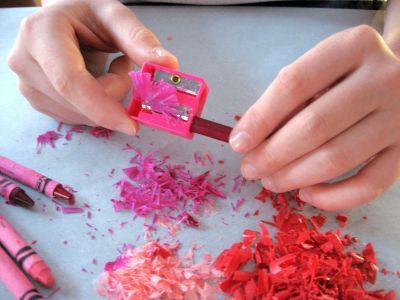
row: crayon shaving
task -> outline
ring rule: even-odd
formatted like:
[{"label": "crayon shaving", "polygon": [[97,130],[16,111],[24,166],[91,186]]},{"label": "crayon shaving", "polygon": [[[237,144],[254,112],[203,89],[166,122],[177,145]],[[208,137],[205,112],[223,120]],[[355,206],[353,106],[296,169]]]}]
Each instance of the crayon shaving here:
[{"label": "crayon shaving", "polygon": [[232,209],[236,212],[240,210],[238,209],[244,204],[245,200],[245,198],[242,198],[238,199],[235,203],[231,203],[231,205]]},{"label": "crayon shaving", "polygon": [[55,148],[55,141],[62,137],[63,136],[55,131],[47,131],[47,132],[38,136],[37,138],[36,153],[39,154],[40,154],[42,149],[45,145],[49,145],[53,148]]},{"label": "crayon shaving", "polygon": [[206,162],[208,162],[212,165],[214,165],[214,162],[212,157],[210,153],[208,152],[206,152],[202,154],[198,152],[195,152],[194,155],[194,162],[197,164],[201,164],[199,165],[205,166],[206,164]]},{"label": "crayon shaving", "polygon": [[241,193],[241,189],[246,185],[247,181],[245,178],[240,175],[238,175],[233,179],[233,183],[232,192]]},{"label": "crayon shaving", "polygon": [[82,213],[84,212],[83,208],[70,206],[66,206],[61,202],[55,199],[52,199],[52,202],[55,203],[56,207],[56,211],[60,211],[64,214],[73,214]]},{"label": "crayon shaving", "polygon": [[347,224],[348,218],[345,214],[338,214],[336,217],[336,219],[339,223],[342,228],[345,228]]},{"label": "crayon shaving", "polygon": [[186,258],[179,258],[176,253],[176,247],[165,244],[163,246],[153,241],[135,249],[133,246],[125,246],[121,254],[115,260],[106,264],[104,273],[102,273],[96,283],[96,290],[99,295],[108,299],[128,299],[132,300],[153,299],[217,299],[217,279],[221,277],[221,272],[217,271],[212,265],[212,259],[210,254],[205,254],[203,262],[195,264],[192,259],[192,255],[188,254]]},{"label": "crayon shaving", "polygon": [[273,194],[268,191],[264,190],[256,197],[261,201],[265,202],[269,197],[277,211],[273,222],[263,221],[278,229],[273,240],[265,224],[260,225],[261,231],[245,230],[242,236],[242,241],[234,244],[219,255],[215,262],[215,266],[224,273],[225,279],[220,285],[221,290],[235,299],[347,299],[355,300],[370,299],[396,299],[396,294],[393,290],[386,293],[382,290],[367,291],[367,282],[371,285],[375,284],[378,269],[376,256],[372,244],[367,244],[360,253],[347,249],[358,240],[348,235],[341,236],[340,230],[322,232],[317,229],[325,223],[325,218],[317,215],[313,221],[298,212],[298,208],[290,207],[288,200],[295,200],[301,207],[297,194]]},{"label": "crayon shaving", "polygon": [[108,177],[112,178],[115,172],[115,168],[113,168],[108,175]]},{"label": "crayon shaving", "polygon": [[192,227],[198,227],[198,221],[193,218],[192,214],[199,215],[214,208],[216,198],[221,198],[225,199],[226,195],[215,185],[211,183],[213,179],[208,171],[196,176],[182,164],[172,164],[168,163],[168,157],[156,158],[157,150],[151,152],[147,155],[144,155],[139,151],[135,149],[136,155],[130,159],[131,166],[122,170],[126,177],[116,184],[120,191],[120,200],[112,199],[115,211],[119,211],[128,210],[133,212],[135,216],[148,217],[151,219],[151,223],[145,226],[150,230],[156,230],[155,224],[158,222],[166,224],[170,224],[173,222],[184,223]]},{"label": "crayon shaving", "polygon": [[152,81],[150,73],[140,72],[130,72],[131,77],[133,85],[133,97],[139,101],[149,109],[156,112],[160,113],[167,117],[172,116],[176,116],[178,112],[179,102],[177,97],[177,93],[176,89],[172,86],[162,81],[160,82]]},{"label": "crayon shaving", "polygon": [[109,129],[101,127],[93,127],[89,132],[90,134],[96,138],[103,138],[107,139],[111,138],[113,131]]},{"label": "crayon shaving", "polygon": [[70,141],[73,134],[76,133],[81,133],[85,132],[86,128],[86,126],[84,125],[75,125],[66,131],[65,138],[66,140]]}]

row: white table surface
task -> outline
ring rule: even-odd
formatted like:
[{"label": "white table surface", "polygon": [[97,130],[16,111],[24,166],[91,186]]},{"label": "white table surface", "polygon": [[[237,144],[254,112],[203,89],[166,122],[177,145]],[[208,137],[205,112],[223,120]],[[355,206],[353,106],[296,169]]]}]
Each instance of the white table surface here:
[{"label": "white table surface", "polygon": [[[132,221],[130,213],[114,213],[110,198],[117,196],[117,190],[113,185],[121,176],[121,168],[127,166],[131,153],[121,150],[127,142],[136,144],[145,152],[151,149],[150,142],[154,143],[175,162],[193,161],[193,151],[210,151],[216,159],[224,159],[226,163],[213,169],[236,176],[239,172],[239,157],[218,142],[201,137],[188,141],[142,127],[140,140],[117,133],[108,141],[96,139],[88,134],[76,134],[66,146],[63,141],[58,141],[56,149],[44,148],[40,156],[35,153],[36,136],[48,130],[54,130],[57,125],[55,121],[33,110],[16,88],[16,77],[7,66],[6,58],[16,36],[21,19],[35,10],[30,8],[21,9],[0,9],[0,154],[36,169],[77,189],[77,204],[87,203],[92,206],[93,218],[87,221],[85,214],[64,215],[56,211],[53,204],[44,196],[27,189],[38,200],[33,211],[0,204],[0,210],[29,241],[38,241],[34,247],[45,259],[51,267],[61,290],[52,299],[96,299],[92,282],[101,271],[104,263],[115,258],[119,247],[124,243],[143,244],[143,238],[136,242],[137,235],[143,232],[143,218]],[[333,33],[361,23],[372,24],[377,28],[381,27],[382,12],[359,10],[251,7],[223,7],[137,6],[134,11],[160,38],[162,42],[180,58],[182,70],[205,78],[212,89],[203,116],[231,125],[235,123],[233,116],[242,113],[263,91],[281,68],[292,61],[319,41]],[[210,252],[215,255],[241,238],[241,232],[246,228],[256,229],[260,219],[270,219],[273,211],[269,205],[263,205],[252,198],[261,188],[257,183],[248,187],[242,194],[247,199],[239,213],[233,213],[229,202],[239,199],[237,194],[230,194],[228,200],[218,202],[219,212],[203,218],[201,229],[184,229],[177,234],[185,249],[195,242],[204,246],[199,252]],[[374,242],[381,266],[400,271],[399,251],[400,247],[398,214],[400,210],[400,185],[398,183],[376,201],[361,208],[347,212],[350,219],[346,230],[359,237],[362,242]],[[376,287],[400,291],[400,279],[395,276],[381,276]],[[86,221],[98,228],[95,240],[88,238]],[[261,212],[258,218],[242,218],[245,212],[254,212],[257,208]],[[12,298],[0,283],[0,300]],[[124,229],[118,230],[120,221],[130,222]],[[117,168],[113,178],[107,177],[112,168]],[[111,226],[115,232],[112,236],[106,231]],[[332,228],[338,225],[333,221],[326,228]],[[97,266],[92,264],[93,257],[99,262]],[[361,220],[364,215],[369,216],[367,221]],[[229,225],[221,224],[222,217]],[[85,267],[90,273],[81,272]],[[42,290],[45,296],[50,291]]]}]

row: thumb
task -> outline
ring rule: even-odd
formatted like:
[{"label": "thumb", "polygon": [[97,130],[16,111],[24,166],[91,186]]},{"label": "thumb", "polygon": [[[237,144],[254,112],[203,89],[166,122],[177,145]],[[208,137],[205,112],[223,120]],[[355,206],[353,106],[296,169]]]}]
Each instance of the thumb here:
[{"label": "thumb", "polygon": [[129,8],[117,1],[113,2],[109,2],[105,5],[100,6],[93,10],[97,15],[103,30],[107,32],[115,46],[125,54],[137,65],[141,66],[144,62],[148,61],[168,67],[173,68],[178,68],[178,61],[176,57],[162,46],[155,34],[146,27],[144,25]]}]

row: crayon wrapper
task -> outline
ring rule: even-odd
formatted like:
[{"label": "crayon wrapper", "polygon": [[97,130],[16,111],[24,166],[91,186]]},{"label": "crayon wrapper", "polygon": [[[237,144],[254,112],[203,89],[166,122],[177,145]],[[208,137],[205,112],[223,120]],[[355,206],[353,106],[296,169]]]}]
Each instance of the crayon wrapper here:
[{"label": "crayon wrapper", "polygon": [[14,189],[19,188],[19,187],[10,181],[5,178],[1,176],[0,177],[0,196],[8,200],[10,200],[10,195]]},{"label": "crayon wrapper", "polygon": [[34,299],[43,299],[32,284],[17,266],[11,259],[1,246],[0,249],[0,279],[14,297],[16,299],[21,299],[22,296],[27,295],[26,299],[36,296]]},{"label": "crayon wrapper", "polygon": [[54,189],[60,184],[53,180],[48,178],[33,170],[25,167],[8,159],[4,157],[0,156],[0,173],[1,173],[38,191],[50,197],[53,197]]},{"label": "crayon wrapper", "polygon": [[15,260],[27,273],[31,275],[31,270],[36,263],[43,261],[35,252],[30,246],[12,226],[4,217],[0,216],[0,241],[1,243]]}]

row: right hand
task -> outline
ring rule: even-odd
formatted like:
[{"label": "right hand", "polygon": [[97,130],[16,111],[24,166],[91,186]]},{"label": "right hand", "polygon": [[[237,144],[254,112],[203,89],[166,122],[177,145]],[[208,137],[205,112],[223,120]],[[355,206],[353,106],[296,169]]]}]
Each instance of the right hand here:
[{"label": "right hand", "polygon": [[[177,68],[178,64],[176,57],[162,47],[156,36],[139,21],[132,11],[116,0],[54,0],[44,2],[44,7],[32,15],[24,19],[8,60],[9,67],[19,76],[19,89],[35,109],[65,123],[99,126],[133,135],[138,131],[138,124],[128,117],[121,102],[130,89],[131,81],[128,75],[134,64],[141,66],[146,60],[172,68]],[[120,50],[124,55],[117,58],[112,62],[106,74],[101,74],[108,53],[112,53]]]}]

